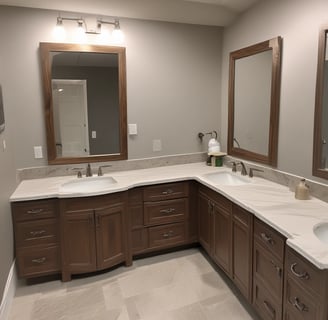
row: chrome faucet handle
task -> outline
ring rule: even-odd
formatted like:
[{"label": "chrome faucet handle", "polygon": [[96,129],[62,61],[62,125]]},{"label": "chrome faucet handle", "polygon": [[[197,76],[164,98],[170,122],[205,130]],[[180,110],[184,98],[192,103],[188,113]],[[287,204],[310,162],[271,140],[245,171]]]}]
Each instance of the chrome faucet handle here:
[{"label": "chrome faucet handle", "polygon": [[255,176],[253,174],[254,171],[261,172],[265,172],[263,170],[255,168],[249,168],[249,177],[253,178],[251,177]]},{"label": "chrome faucet handle", "polygon": [[98,171],[98,176],[103,176],[102,168],[111,167],[111,165],[101,165],[103,166],[99,166]]},{"label": "chrome faucet handle", "polygon": [[240,164],[242,166],[241,175],[245,176],[246,174],[247,176],[247,170],[245,164],[241,161],[237,163],[237,165]]},{"label": "chrome faucet handle", "polygon": [[230,161],[232,162],[228,162],[232,164],[232,172],[237,172],[237,163],[234,161]]},{"label": "chrome faucet handle", "polygon": [[77,171],[77,178],[82,178],[82,172],[83,168],[75,167],[77,168],[73,168],[70,170]]}]

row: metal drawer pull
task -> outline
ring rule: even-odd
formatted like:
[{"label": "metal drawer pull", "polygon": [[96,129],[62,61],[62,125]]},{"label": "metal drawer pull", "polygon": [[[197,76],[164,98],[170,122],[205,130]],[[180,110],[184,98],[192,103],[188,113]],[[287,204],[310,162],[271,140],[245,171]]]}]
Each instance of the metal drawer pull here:
[{"label": "metal drawer pull", "polygon": [[31,261],[34,263],[41,264],[45,262],[46,260],[46,258],[44,257],[36,259],[34,259]]},{"label": "metal drawer pull", "polygon": [[274,240],[269,236],[268,237],[265,233],[261,233],[260,235],[263,240],[271,244],[272,245],[274,244]]},{"label": "metal drawer pull", "polygon": [[282,271],[282,270],[279,266],[278,267],[272,259],[271,261],[270,261],[273,266],[276,270],[279,277],[281,277]]},{"label": "metal drawer pull", "polygon": [[163,238],[168,238],[174,235],[174,233],[172,230],[167,233],[164,233],[163,236]]},{"label": "metal drawer pull", "polygon": [[46,233],[46,231],[45,230],[42,230],[38,231],[32,231],[29,233],[33,236],[40,236]]},{"label": "metal drawer pull", "polygon": [[295,307],[295,308],[301,312],[308,312],[308,307],[304,304],[301,302],[300,302],[299,298],[295,297],[294,296],[294,301],[290,303]]},{"label": "metal drawer pull", "polygon": [[295,270],[295,268],[297,265],[297,263],[293,263],[290,268],[292,273],[297,277],[301,279],[305,279],[306,280],[310,279],[310,275],[307,272],[299,273]]},{"label": "metal drawer pull", "polygon": [[27,211],[28,214],[38,214],[44,211],[44,209],[42,208],[38,208],[40,209],[32,209]]},{"label": "metal drawer pull", "polygon": [[160,213],[169,214],[175,212],[175,209],[174,208],[170,208],[168,209],[164,209],[160,210]]},{"label": "metal drawer pull", "polygon": [[264,299],[263,303],[266,309],[271,315],[272,319],[275,319],[276,312],[274,308],[266,301]]},{"label": "metal drawer pull", "polygon": [[171,189],[167,189],[167,190],[162,192],[163,195],[168,195],[173,193],[174,191]]}]

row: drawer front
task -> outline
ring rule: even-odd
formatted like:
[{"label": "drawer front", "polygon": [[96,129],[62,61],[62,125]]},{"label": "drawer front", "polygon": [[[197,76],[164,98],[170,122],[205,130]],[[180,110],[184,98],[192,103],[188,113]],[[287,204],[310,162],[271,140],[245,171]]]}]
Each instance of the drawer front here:
[{"label": "drawer front", "polygon": [[12,209],[14,221],[19,221],[32,220],[44,218],[56,218],[56,203],[54,199],[50,200],[39,200],[35,201],[17,202],[12,203]]},{"label": "drawer front", "polygon": [[178,222],[184,220],[188,214],[188,201],[185,197],[181,199],[171,200],[155,202],[146,202],[144,205],[144,220],[146,225],[155,225]]},{"label": "drawer front", "polygon": [[156,201],[170,199],[174,199],[188,196],[188,183],[186,182],[178,182],[180,183],[175,183],[163,184],[146,187],[144,188],[143,193],[143,197],[144,201]]},{"label": "drawer front", "polygon": [[168,246],[173,245],[181,244],[185,242],[186,238],[185,225],[184,223],[178,223],[174,224],[154,227],[149,227],[149,248],[159,248]]},{"label": "drawer front", "polygon": [[52,247],[44,248],[35,248],[23,249],[17,250],[17,258],[19,274],[20,276],[29,277],[45,274],[55,273],[60,271],[59,249],[56,245]]},{"label": "drawer front", "polygon": [[254,238],[258,240],[260,243],[274,254],[280,259],[283,260],[284,254],[284,245],[285,241],[284,237],[270,227],[256,219],[254,223]]},{"label": "drawer front", "polygon": [[260,283],[256,281],[254,281],[253,296],[253,304],[260,316],[262,320],[280,320],[282,317],[282,304],[277,303],[274,298],[270,295],[269,291]]},{"label": "drawer front", "polygon": [[290,310],[290,314],[291,313],[295,314],[295,318],[294,316],[293,319],[315,320],[321,318],[319,317],[320,311],[320,303],[316,303],[311,297],[306,294],[304,290],[300,287],[291,279],[287,277],[285,295],[285,304],[286,310]]},{"label": "drawer front", "polygon": [[270,289],[271,295],[273,295],[278,301],[282,301],[283,283],[283,266],[281,262],[265,248],[255,241],[254,246],[254,255],[253,274],[254,278],[259,279],[266,287]]},{"label": "drawer front", "polygon": [[290,248],[287,248],[286,259],[286,271],[288,272],[288,276],[294,280],[297,283],[303,286],[307,290],[311,290],[312,293],[320,295],[324,281],[323,282],[324,277],[323,272],[316,268],[309,262],[308,262],[302,258]]},{"label": "drawer front", "polygon": [[58,227],[56,219],[40,219],[42,220],[19,222],[17,223],[15,229],[15,235],[16,245],[19,247],[26,247],[44,244],[53,244],[57,243],[58,239]]}]

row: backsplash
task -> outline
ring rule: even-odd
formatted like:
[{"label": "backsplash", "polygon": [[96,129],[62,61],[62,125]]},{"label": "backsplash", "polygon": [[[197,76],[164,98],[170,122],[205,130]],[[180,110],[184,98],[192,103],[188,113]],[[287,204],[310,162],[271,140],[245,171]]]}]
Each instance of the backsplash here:
[{"label": "backsplash", "polygon": [[[203,152],[198,153],[184,154],[177,155],[156,157],[150,158],[126,160],[107,162],[106,163],[102,162],[92,163],[91,165],[93,173],[96,174],[100,165],[110,165],[110,167],[103,168],[103,173],[117,171],[122,171],[143,169],[155,167],[169,166],[174,165],[191,163],[202,162],[206,162],[207,154]],[[84,164],[60,165],[56,165],[18,169],[17,172],[17,181],[19,182],[23,180],[60,176],[77,175],[77,169],[82,171],[83,175],[85,175],[87,163]]]}]

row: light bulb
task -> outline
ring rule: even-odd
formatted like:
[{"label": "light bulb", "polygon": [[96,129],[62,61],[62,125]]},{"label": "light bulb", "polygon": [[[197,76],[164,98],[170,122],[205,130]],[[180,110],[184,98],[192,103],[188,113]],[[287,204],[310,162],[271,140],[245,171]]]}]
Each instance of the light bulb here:
[{"label": "light bulb", "polygon": [[61,20],[57,20],[57,23],[55,27],[54,28],[53,32],[53,36],[56,41],[63,41],[66,37],[66,32],[64,28],[63,24]]},{"label": "light bulb", "polygon": [[86,36],[82,21],[78,21],[78,26],[75,33],[75,40],[80,43],[84,42],[86,40]]},{"label": "light bulb", "polygon": [[122,43],[124,40],[124,34],[121,29],[115,28],[112,33],[112,38],[115,43]]}]

